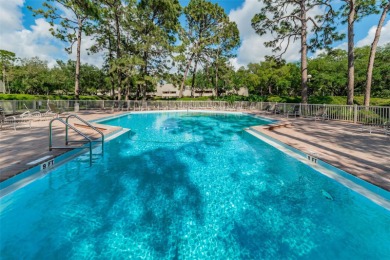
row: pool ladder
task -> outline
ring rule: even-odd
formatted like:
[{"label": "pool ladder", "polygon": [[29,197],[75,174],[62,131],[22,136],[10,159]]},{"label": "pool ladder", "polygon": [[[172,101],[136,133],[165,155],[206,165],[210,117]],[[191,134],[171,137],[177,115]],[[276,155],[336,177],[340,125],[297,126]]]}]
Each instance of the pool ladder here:
[{"label": "pool ladder", "polygon": [[[104,134],[98,129],[85,120],[78,116],[74,114],[70,114],[65,119],[58,117],[51,120],[49,124],[49,151],[52,151],[52,149],[82,149],[89,148],[89,157],[90,165],[92,165],[92,144],[95,142],[101,142],[102,154],[104,150]],[[54,121],[58,121],[65,125],[65,146],[58,146],[54,147],[52,137],[52,125]],[[83,123],[88,127],[94,130],[101,135],[101,139],[96,140],[92,140],[89,136],[82,132],[78,129],[70,124],[69,121],[70,118],[75,118]],[[68,133],[69,132],[69,128],[73,130],[82,137],[86,140],[80,140],[70,141]],[[69,143],[88,143],[88,146],[69,146]]]}]

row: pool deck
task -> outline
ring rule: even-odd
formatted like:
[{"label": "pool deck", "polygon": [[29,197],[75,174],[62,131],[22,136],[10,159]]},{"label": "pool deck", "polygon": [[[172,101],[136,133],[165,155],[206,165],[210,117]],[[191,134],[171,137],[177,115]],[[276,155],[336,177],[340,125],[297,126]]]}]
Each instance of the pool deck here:
[{"label": "pool deck", "polygon": [[264,115],[267,117],[279,120],[282,122],[283,127],[269,127],[259,126],[253,128],[268,136],[278,140],[307,154],[313,155],[319,159],[384,189],[390,192],[390,136],[386,136],[381,129],[376,129],[370,134],[367,129],[362,130],[360,125],[345,122],[328,120],[322,121],[311,118],[287,118],[277,115]]},{"label": "pool deck", "polygon": [[[284,126],[270,128],[259,126],[253,128],[288,145],[298,149],[308,154],[315,154],[317,158],[378,186],[390,192],[390,137],[378,131],[370,134],[367,130],[361,131],[360,125],[337,121],[314,121],[314,119],[288,118],[278,115],[264,115],[264,116],[282,121]],[[26,127],[21,128],[0,130],[0,182],[7,179],[34,166],[26,164],[45,156],[58,156],[68,150],[54,150],[50,152],[48,148],[49,139],[48,132],[49,121],[38,121],[32,123],[31,129]],[[102,111],[84,111],[77,114],[86,120],[91,120],[118,115],[126,112],[109,113]],[[57,127],[52,140],[63,140],[63,133]],[[108,127],[103,132],[107,134],[118,131],[116,127]]]},{"label": "pool deck", "polygon": [[[0,182],[6,180],[43,162],[31,163],[32,162],[46,156],[56,157],[72,149],[54,149],[49,152],[49,124],[50,120],[32,121],[30,129],[26,124],[16,128],[15,132],[13,128],[8,128],[0,130]],[[85,120],[89,121],[107,117],[116,116],[125,112],[113,112],[109,113],[100,111],[83,111],[76,114]],[[64,146],[64,140],[65,136],[64,125],[56,121],[53,124],[53,146]],[[119,131],[119,127],[102,126],[95,124],[106,135]],[[94,131],[83,128],[82,132],[86,134],[93,139],[97,139],[101,136]],[[84,140],[72,130],[69,130],[69,136],[71,140]],[[69,121],[71,125],[83,123],[73,118]]]}]

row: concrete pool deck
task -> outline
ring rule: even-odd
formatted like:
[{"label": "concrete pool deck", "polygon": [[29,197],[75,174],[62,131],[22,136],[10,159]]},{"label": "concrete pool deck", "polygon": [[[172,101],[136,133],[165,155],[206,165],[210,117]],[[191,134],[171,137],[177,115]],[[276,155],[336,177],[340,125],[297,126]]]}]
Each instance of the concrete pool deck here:
[{"label": "concrete pool deck", "polygon": [[[72,149],[55,149],[49,151],[49,120],[44,121],[33,121],[30,128],[25,125],[18,127],[15,132],[13,128],[8,128],[0,130],[0,182],[6,180],[43,162],[42,161],[36,163],[28,164],[34,161],[46,156],[56,157]],[[82,111],[76,114],[85,120],[89,121],[107,117],[112,117],[126,112],[115,112],[110,113],[98,111]],[[56,120],[53,124],[53,146],[64,146],[64,140],[65,136],[64,126]],[[100,130],[106,135],[122,129],[117,127],[104,126]],[[87,134],[93,138],[98,138],[101,136],[94,131],[83,129],[82,132]],[[72,140],[82,140],[82,138],[70,129],[69,134]],[[71,125],[78,124],[84,124],[73,117],[70,121]]]},{"label": "concrete pool deck", "polygon": [[390,136],[386,136],[380,129],[377,129],[370,134],[368,130],[362,130],[360,125],[337,121],[316,121],[311,118],[291,118],[287,119],[281,116],[269,115],[264,116],[279,120],[283,120],[285,127],[269,127],[260,126],[254,127],[254,129],[301,151],[307,154],[312,155],[323,161],[384,189],[390,192]]},{"label": "concrete pool deck", "polygon": [[[285,127],[271,129],[261,126],[253,128],[267,135],[308,154],[315,154],[317,158],[378,186],[390,192],[390,137],[376,131],[371,134],[366,130],[362,132],[359,125],[337,121],[314,121],[314,119],[287,118],[273,115],[263,115],[271,118],[288,122]],[[48,145],[49,141],[48,130],[49,121],[38,121],[32,123],[31,129],[24,127],[16,130],[10,129],[0,130],[0,182],[7,179],[34,166],[26,164],[45,156],[58,156],[67,150],[58,150],[48,151]],[[77,114],[88,121],[121,114],[126,112],[120,112],[110,113],[98,111],[83,111]],[[64,140],[60,131],[54,131],[55,140]],[[111,133],[118,130],[118,128],[107,128],[105,134]]]}]

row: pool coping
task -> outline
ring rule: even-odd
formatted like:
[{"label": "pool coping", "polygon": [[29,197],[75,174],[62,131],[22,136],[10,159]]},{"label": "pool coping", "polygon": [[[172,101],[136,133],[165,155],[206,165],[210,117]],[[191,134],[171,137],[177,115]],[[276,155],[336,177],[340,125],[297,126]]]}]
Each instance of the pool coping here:
[{"label": "pool coping", "polygon": [[375,185],[365,181],[349,173],[327,163],[317,158],[315,154],[307,154],[298,149],[297,149],[258,131],[252,127],[245,128],[246,132],[263,141],[288,155],[309,166],[318,172],[336,181],[340,184],[357,193],[376,204],[390,211],[390,192],[387,191]]}]

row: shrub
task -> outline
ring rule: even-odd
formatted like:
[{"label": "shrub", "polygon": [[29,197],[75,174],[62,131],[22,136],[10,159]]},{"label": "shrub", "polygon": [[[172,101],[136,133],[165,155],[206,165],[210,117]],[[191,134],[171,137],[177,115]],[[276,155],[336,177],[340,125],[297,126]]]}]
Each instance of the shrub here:
[{"label": "shrub", "polygon": [[358,118],[360,118],[362,123],[371,124],[381,124],[385,122],[387,120],[385,120],[379,116],[379,115],[372,111],[368,110],[362,110],[358,111]]}]

